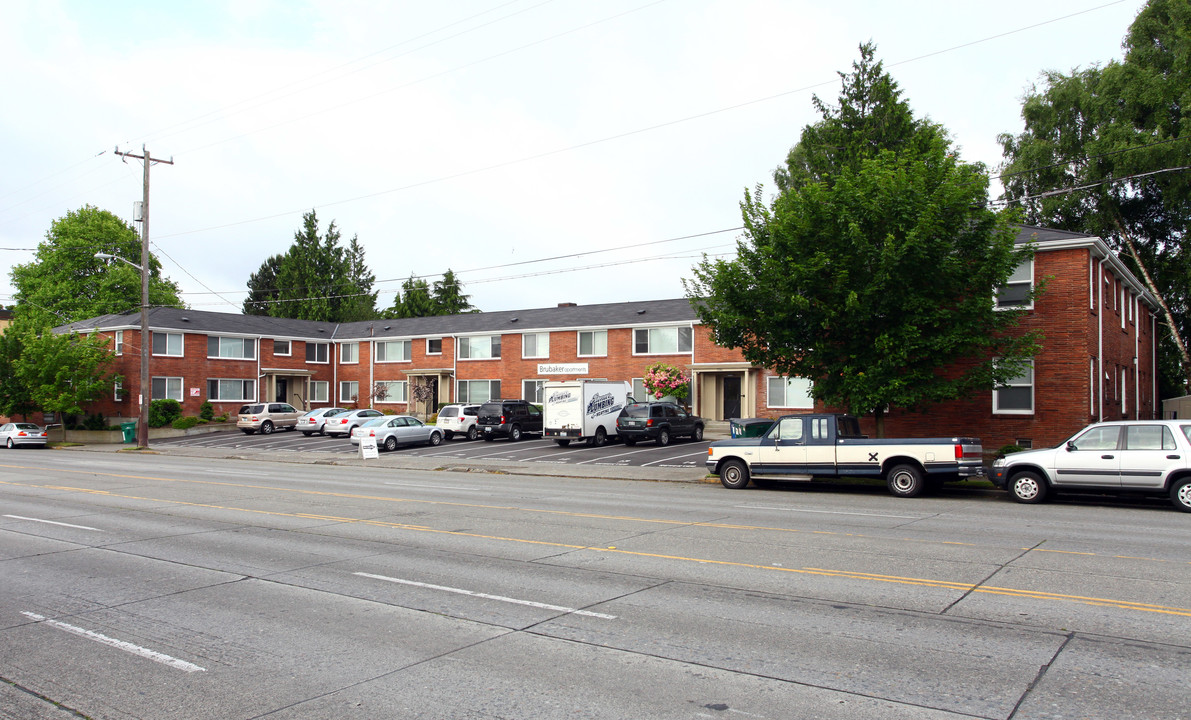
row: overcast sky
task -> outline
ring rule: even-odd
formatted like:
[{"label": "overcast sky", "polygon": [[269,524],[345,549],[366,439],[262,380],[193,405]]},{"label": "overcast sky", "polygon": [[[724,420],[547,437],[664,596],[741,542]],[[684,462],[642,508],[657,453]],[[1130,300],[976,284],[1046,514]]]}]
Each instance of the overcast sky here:
[{"label": "overcast sky", "polygon": [[248,278],[268,256],[286,251],[310,208],[364,245],[384,309],[411,273],[431,282],[453,268],[476,306],[486,311],[682,297],[682,279],[702,254],[732,253],[740,222],[739,202],[747,188],[766,183],[805,125],[817,121],[811,96],[835,103],[839,71],[849,71],[859,44],[870,39],[915,111],[945,125],[967,159],[996,168],[1001,161],[997,134],[1021,132],[1020,99],[1042,72],[1101,64],[1121,56],[1120,43],[1143,0],[860,1],[744,0],[467,0],[408,2],[404,0],[0,1],[0,60],[5,68],[0,119],[0,305],[13,303],[10,268],[29,261],[52,221],[89,203],[129,220],[142,192],[142,167],[115,155],[115,148],[174,160],[151,169],[151,239],[155,253],[192,308],[239,313]]}]

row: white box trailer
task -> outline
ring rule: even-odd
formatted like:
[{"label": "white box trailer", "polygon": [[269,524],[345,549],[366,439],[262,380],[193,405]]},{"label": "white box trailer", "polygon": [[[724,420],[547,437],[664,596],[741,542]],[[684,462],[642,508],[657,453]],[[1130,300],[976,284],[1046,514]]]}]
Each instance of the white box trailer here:
[{"label": "white box trailer", "polygon": [[623,381],[576,380],[572,381],[549,381],[545,383],[543,393],[544,437],[554,439],[558,445],[564,447],[577,440],[586,440],[589,445],[601,446],[616,435],[616,420],[626,403],[631,402],[632,384]]}]

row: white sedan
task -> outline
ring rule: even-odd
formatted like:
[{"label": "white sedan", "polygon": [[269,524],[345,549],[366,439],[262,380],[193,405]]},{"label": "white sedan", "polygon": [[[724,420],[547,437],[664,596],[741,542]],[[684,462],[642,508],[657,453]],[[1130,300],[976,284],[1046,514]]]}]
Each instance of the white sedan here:
[{"label": "white sedan", "polygon": [[357,446],[363,437],[375,437],[378,449],[382,448],[387,451],[395,450],[399,445],[426,444],[437,447],[442,441],[442,431],[435,426],[427,425],[416,418],[409,416],[383,416],[369,421],[351,432],[351,442]]},{"label": "white sedan", "polygon": [[26,445],[39,446],[43,448],[47,446],[47,434],[45,430],[36,424],[24,422],[14,422],[0,426],[0,438],[8,449],[13,449],[19,446]]}]

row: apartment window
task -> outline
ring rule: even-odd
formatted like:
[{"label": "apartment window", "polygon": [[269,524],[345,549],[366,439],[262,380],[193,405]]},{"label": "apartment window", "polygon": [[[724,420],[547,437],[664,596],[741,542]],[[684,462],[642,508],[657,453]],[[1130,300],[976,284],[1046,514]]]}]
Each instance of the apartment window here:
[{"label": "apartment window", "polygon": [[501,357],[501,336],[497,335],[490,336],[461,337],[458,341],[460,359],[493,359]]},{"label": "apartment window", "polygon": [[124,400],[123,393],[123,386],[121,382],[115,382],[113,385],[113,398],[115,402],[120,402]]},{"label": "apartment window", "polygon": [[358,399],[359,393],[358,381],[340,381],[340,402],[354,402]]},{"label": "apartment window", "polygon": [[813,384],[811,380],[799,377],[776,376],[767,378],[767,407],[774,408],[814,409],[814,400],[811,394]]},{"label": "apartment window", "polygon": [[438,355],[442,354],[442,338],[430,338],[426,340],[426,355]]},{"label": "apartment window", "polygon": [[693,331],[691,327],[671,327],[667,328],[639,328],[634,330],[634,354],[664,354],[687,353],[692,352],[693,336]]},{"label": "apartment window", "polygon": [[311,402],[325,403],[329,402],[329,381],[311,381],[310,386]]},{"label": "apartment window", "polygon": [[256,380],[228,379],[207,379],[207,399],[213,401],[252,401],[256,399]]},{"label": "apartment window", "polygon": [[322,343],[306,342],[306,363],[316,363],[327,364],[329,361],[329,343]]},{"label": "apartment window", "polygon": [[631,397],[638,402],[647,400],[648,398],[644,385],[643,378],[632,378],[632,392]]},{"label": "apartment window", "polygon": [[603,330],[598,331],[580,331],[578,334],[578,356],[607,356],[607,331]]},{"label": "apartment window", "polygon": [[115,348],[115,354],[118,356],[123,354],[124,344],[124,330],[116,330],[114,340]]},{"label": "apartment window", "polygon": [[530,402],[540,404],[544,402],[544,380],[522,380],[523,390],[522,398]]},{"label": "apartment window", "polygon": [[522,358],[549,358],[549,333],[527,333],[522,335]]},{"label": "apartment window", "polygon": [[994,389],[993,394],[993,412],[1001,414],[1031,414],[1034,410],[1034,374],[1033,361],[1031,360],[1020,375],[1007,381],[1005,385]]},{"label": "apartment window", "polygon": [[376,348],[375,353],[377,362],[409,362],[411,359],[411,349],[412,343],[408,340],[397,340],[395,341],[377,341],[375,344]]},{"label": "apartment window", "polygon": [[501,382],[497,380],[459,380],[457,388],[457,398],[459,403],[478,404],[501,397]]},{"label": "apartment window", "polygon": [[1096,362],[1095,358],[1091,358],[1089,365],[1089,399],[1090,403],[1089,407],[1090,411],[1089,414],[1093,416],[1096,414],[1096,400],[1097,388]]},{"label": "apartment window", "polygon": [[1120,389],[1121,409],[1122,415],[1127,414],[1127,401],[1128,379],[1128,374],[1126,368],[1120,368]]},{"label": "apartment window", "polygon": [[173,399],[179,402],[183,401],[183,379],[180,377],[153,377],[151,380],[151,400],[166,399]]},{"label": "apartment window", "polygon": [[250,338],[244,338],[208,336],[208,358],[255,359],[255,340]]},{"label": "apartment window", "polygon": [[287,340],[274,339],[273,344],[275,356],[290,356],[292,352],[291,341]]},{"label": "apartment window", "polygon": [[340,345],[340,362],[346,364],[353,364],[358,363],[359,357],[359,342],[353,342],[351,343],[344,343]]},{"label": "apartment window", "polygon": [[408,403],[408,381],[378,381],[374,387],[375,398],[378,402],[393,403]]},{"label": "apartment window", "polygon": [[1029,295],[1033,285],[1034,261],[1029,259],[1019,265],[1003,286],[998,292],[996,304],[997,308],[1029,308],[1033,305],[1029,300]]},{"label": "apartment window", "polygon": [[154,355],[179,357],[183,356],[183,335],[179,333],[166,333],[152,332],[152,352]]}]

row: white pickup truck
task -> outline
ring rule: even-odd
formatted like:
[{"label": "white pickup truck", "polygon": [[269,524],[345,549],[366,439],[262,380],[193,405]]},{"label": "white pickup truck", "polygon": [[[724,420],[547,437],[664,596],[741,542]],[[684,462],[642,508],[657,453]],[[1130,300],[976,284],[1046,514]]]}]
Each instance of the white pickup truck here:
[{"label": "white pickup truck", "polygon": [[917,497],[929,486],[937,486],[948,481],[984,476],[980,440],[971,438],[871,439],[860,434],[856,417],[836,414],[807,414],[781,417],[761,437],[739,438],[714,442],[709,446],[706,464],[727,489],[744,489],[752,479],[802,481],[848,476],[884,478],[892,495],[902,497]]},{"label": "white pickup truck", "polygon": [[1039,503],[1054,491],[1066,489],[1119,492],[1168,493],[1178,510],[1191,511],[1191,420],[1153,420],[1098,423],[1084,428],[1058,447],[1012,453],[995,461],[991,473],[993,483],[1008,490],[1016,501],[1026,503]]}]

